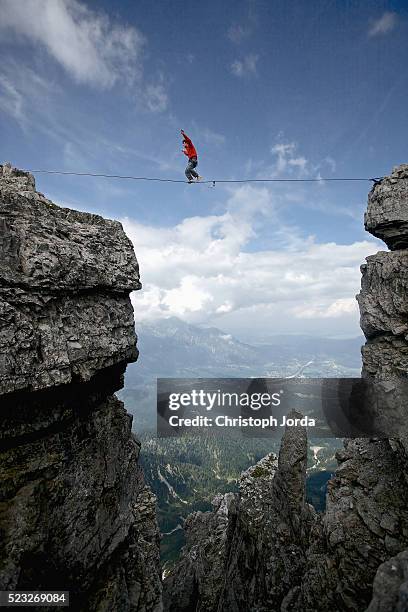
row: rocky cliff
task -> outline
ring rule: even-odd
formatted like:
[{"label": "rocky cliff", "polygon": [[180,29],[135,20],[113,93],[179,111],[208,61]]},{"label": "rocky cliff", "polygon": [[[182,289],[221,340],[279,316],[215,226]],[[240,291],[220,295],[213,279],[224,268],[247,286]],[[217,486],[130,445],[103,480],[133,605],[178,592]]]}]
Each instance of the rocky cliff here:
[{"label": "rocky cliff", "polygon": [[[305,503],[306,433],[300,427],[287,431],[283,439],[278,463],[270,456],[242,476],[239,495],[215,500],[215,512],[192,515],[187,522],[187,543],[179,563],[164,585],[166,610],[175,612],[181,592],[191,609],[209,612],[337,611],[402,612],[408,610],[408,471],[407,436],[394,428],[396,436],[346,440],[342,451],[336,453],[339,465],[333,480],[329,481],[325,513],[319,516]],[[363,377],[377,385],[375,393],[368,391],[364,413],[377,420],[383,418],[382,411],[393,410],[392,415],[405,416],[407,397],[405,384],[408,378],[408,300],[406,296],[408,267],[408,164],[393,170],[392,174],[374,186],[369,195],[365,224],[368,231],[385,241],[391,250],[367,258],[367,264],[362,266],[362,288],[358,298],[361,314],[361,325],[368,341],[363,349]]]},{"label": "rocky cliff", "polygon": [[[399,487],[405,495],[408,488],[408,445],[406,408],[407,404],[408,354],[408,329],[407,325],[408,303],[406,290],[408,279],[408,163],[394,168],[391,174],[373,187],[369,195],[365,224],[367,230],[384,241],[391,250],[367,258],[367,264],[362,266],[362,289],[358,297],[361,315],[361,325],[367,339],[363,352],[363,376],[375,381],[381,389],[382,405],[375,405],[374,414],[386,409],[388,419],[393,421],[395,437],[388,442],[394,453],[394,462],[400,482]],[[408,611],[408,584],[406,572],[406,561],[408,553],[408,504],[396,511],[397,496],[390,496],[387,513],[394,518],[393,548],[386,545],[387,553],[386,558],[376,572],[373,585],[372,600],[368,608],[368,612]],[[383,458],[379,453],[375,460],[382,468]]]},{"label": "rocky cliff", "polygon": [[94,215],[59,207],[36,191],[33,175],[4,165],[0,167],[0,531],[0,590],[59,589],[71,592],[72,609],[84,611],[159,611],[161,607],[161,588],[155,503],[138,467],[139,444],[131,432],[132,419],[113,393],[123,386],[123,375],[127,363],[137,359],[133,312],[129,297],[130,291],[140,288],[138,266],[131,244],[119,223]]}]

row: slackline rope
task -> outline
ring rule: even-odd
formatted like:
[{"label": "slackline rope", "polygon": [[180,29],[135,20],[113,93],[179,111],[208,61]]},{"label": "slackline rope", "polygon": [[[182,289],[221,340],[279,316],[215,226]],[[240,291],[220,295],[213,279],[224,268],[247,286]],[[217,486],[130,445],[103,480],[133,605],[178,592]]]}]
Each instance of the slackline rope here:
[{"label": "slackline rope", "polygon": [[[311,178],[297,179],[293,178],[251,179],[226,179],[206,180],[198,181],[199,184],[212,184],[213,188],[218,183],[262,183],[285,182],[297,182],[308,183],[317,182],[352,181],[356,182],[360,181],[371,181],[375,184],[379,183],[386,177],[362,178],[357,178],[348,177],[344,178]],[[98,177],[120,179],[140,181],[150,181],[176,183],[182,183],[189,184],[188,180],[175,179],[153,178],[152,177],[119,175],[99,173],[81,172],[73,172],[53,170],[27,170],[32,173],[55,174],[60,175],[83,176]],[[394,177],[398,179],[403,177]]]}]

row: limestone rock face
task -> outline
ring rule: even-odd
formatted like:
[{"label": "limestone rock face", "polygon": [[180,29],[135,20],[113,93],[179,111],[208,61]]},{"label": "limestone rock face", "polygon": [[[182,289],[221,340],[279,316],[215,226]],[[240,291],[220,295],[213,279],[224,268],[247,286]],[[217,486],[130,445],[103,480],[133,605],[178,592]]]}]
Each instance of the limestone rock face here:
[{"label": "limestone rock face", "polygon": [[369,195],[367,211],[364,220],[366,230],[384,241],[390,250],[404,249],[408,247],[408,164],[403,164],[394,168],[391,175],[383,179],[379,184],[375,185]]},{"label": "limestone rock face", "polygon": [[105,219],[97,215],[59,207],[35,190],[34,177],[28,173],[16,170],[8,166],[0,166],[0,201],[2,258],[0,262],[0,276],[3,284],[26,287],[31,290],[43,288],[54,291],[71,290],[76,292],[98,288],[115,293],[127,293],[131,290],[140,288],[138,265],[132,245],[119,222]]},{"label": "limestone rock face", "polygon": [[[374,187],[369,196],[367,213],[365,217],[366,229],[374,235],[383,239],[392,252],[381,252],[367,258],[367,265],[362,267],[363,276],[361,292],[358,297],[360,307],[362,327],[367,339],[363,352],[363,376],[375,381],[385,389],[384,395],[392,398],[392,402],[383,401],[387,410],[387,414],[394,422],[395,437],[387,443],[393,451],[393,458],[390,463],[389,453],[377,452],[372,459],[373,472],[378,472],[389,466],[389,482],[394,481],[395,491],[387,491],[384,499],[382,527],[394,527],[394,533],[388,532],[384,541],[383,562],[378,568],[373,585],[372,600],[368,608],[372,612],[387,612],[407,609],[404,562],[408,543],[407,518],[408,514],[406,502],[405,507],[401,506],[407,487],[408,446],[407,441],[407,394],[406,387],[408,376],[408,336],[406,324],[408,305],[405,288],[408,277],[408,210],[408,164],[394,169],[391,175]],[[390,473],[394,469],[399,485]],[[377,509],[381,511],[381,504],[377,504]]]},{"label": "limestone rock face", "polygon": [[388,611],[403,612],[408,609],[408,550],[405,551],[390,559],[379,567],[373,586],[373,598],[366,612],[383,612]]},{"label": "limestone rock face", "polygon": [[233,513],[236,502],[236,497],[232,492],[224,495],[217,496],[213,501],[213,512],[195,512],[188,516],[184,525],[187,541],[180,560],[175,569],[164,581],[163,598],[165,612],[188,612],[194,609],[198,612],[208,612],[217,610],[223,583],[223,576],[222,572],[227,561],[229,525],[235,516]]},{"label": "limestone rock face", "polygon": [[372,377],[377,380],[391,380],[404,375],[408,368],[408,343],[404,335],[400,336],[396,336],[384,334],[366,343],[362,349],[362,353],[364,366],[363,375]]},{"label": "limestone rock face", "polygon": [[155,499],[145,484],[137,464],[140,446],[131,431],[132,418],[113,393],[123,386],[123,376],[127,362],[136,360],[137,354],[133,315],[129,292],[140,287],[137,262],[131,245],[119,223],[96,216],[60,208],[35,191],[34,179],[30,174],[5,166],[0,166],[0,563],[0,590],[41,590],[58,589],[70,591],[72,609],[84,612],[158,612],[162,609],[159,558],[159,535],[155,513]]},{"label": "limestone rock face", "polygon": [[393,171],[392,175],[373,188],[368,198],[368,211],[366,215],[366,228],[376,236],[382,237],[391,249],[400,249],[389,252],[381,251],[374,255],[367,257],[366,262],[361,268],[362,272],[361,290],[357,298],[360,309],[362,329],[368,341],[363,348],[363,375],[378,380],[390,380],[396,377],[406,377],[408,372],[408,302],[407,298],[408,272],[408,227],[403,219],[408,213],[408,165],[403,165]]},{"label": "limestone rock face", "polygon": [[367,338],[373,338],[379,335],[387,333],[397,336],[408,333],[408,302],[406,298],[408,287],[408,251],[379,252],[372,256],[367,257],[367,264],[362,266],[362,278],[361,293],[357,296],[361,315],[361,327]]},{"label": "limestone rock face", "polygon": [[25,389],[40,389],[68,383],[75,379],[88,380],[97,371],[121,361],[134,361],[137,357],[133,312],[128,296],[131,290],[140,288],[138,265],[131,243],[124,233],[121,224],[98,216],[58,207],[35,190],[34,177],[5,165],[0,167],[0,394]]},{"label": "limestone rock face", "polygon": [[306,611],[335,609],[340,610],[364,610],[371,598],[373,580],[379,565],[391,556],[403,550],[408,545],[408,489],[405,477],[406,465],[400,454],[400,448],[386,440],[369,440],[355,439],[345,441],[345,448],[336,455],[339,465],[334,478],[329,483],[325,513],[322,519],[322,532],[317,534],[307,554],[307,569],[303,578],[296,609]]}]

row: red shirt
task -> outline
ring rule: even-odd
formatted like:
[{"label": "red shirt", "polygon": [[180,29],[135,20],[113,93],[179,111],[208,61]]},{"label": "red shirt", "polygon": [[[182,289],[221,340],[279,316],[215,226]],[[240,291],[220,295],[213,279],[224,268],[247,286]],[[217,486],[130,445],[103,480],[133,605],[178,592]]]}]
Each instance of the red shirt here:
[{"label": "red shirt", "polygon": [[190,158],[195,157],[197,157],[197,153],[195,148],[192,142],[189,137],[185,134],[183,134],[183,137],[185,141],[183,153]]}]

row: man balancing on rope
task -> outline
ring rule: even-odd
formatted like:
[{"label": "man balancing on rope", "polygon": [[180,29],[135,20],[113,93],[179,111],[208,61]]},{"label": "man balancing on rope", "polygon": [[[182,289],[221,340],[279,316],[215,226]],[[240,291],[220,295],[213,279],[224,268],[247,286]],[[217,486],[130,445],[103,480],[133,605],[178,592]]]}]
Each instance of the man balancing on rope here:
[{"label": "man balancing on rope", "polygon": [[197,153],[195,147],[190,139],[182,129],[181,132],[183,139],[183,143],[184,147],[183,152],[188,158],[188,163],[186,168],[185,173],[189,183],[192,183],[194,177],[199,182],[202,178],[195,170],[198,164]]}]

